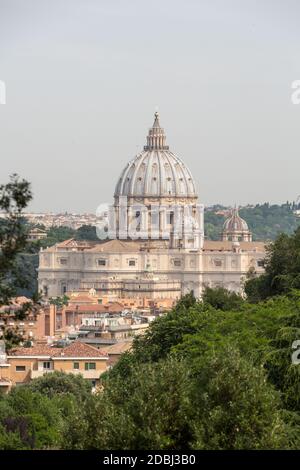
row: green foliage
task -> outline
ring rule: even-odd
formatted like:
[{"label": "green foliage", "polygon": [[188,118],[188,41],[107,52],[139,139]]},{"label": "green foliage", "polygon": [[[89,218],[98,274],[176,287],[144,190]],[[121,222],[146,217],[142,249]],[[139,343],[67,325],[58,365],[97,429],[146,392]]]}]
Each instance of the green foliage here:
[{"label": "green foliage", "polygon": [[[258,204],[254,207],[244,207],[239,210],[240,216],[246,220],[251,231],[252,231],[254,240],[275,240],[281,233],[292,234],[299,226],[300,219],[296,217],[293,211],[295,208],[294,204],[287,203],[280,205],[272,205],[268,203]],[[215,240],[219,240],[222,229],[225,219],[222,215],[217,215],[216,211],[225,208],[220,206],[215,206],[205,211],[205,235],[208,239]]]},{"label": "green foliage", "polygon": [[[300,418],[298,414],[300,399],[298,367],[291,364],[291,343],[300,335],[300,294],[296,292],[288,297],[280,297],[256,304],[250,304],[235,297],[231,311],[222,301],[219,309],[213,308],[209,302],[195,302],[188,308],[184,308],[184,299],[180,307],[153,322],[145,336],[136,340],[132,352],[125,354],[104,381],[104,397],[113,396],[118,397],[110,413],[110,425],[103,423],[101,437],[95,446],[104,446],[103,435],[111,436],[114,421],[118,428],[128,423],[128,432],[134,436],[136,432],[134,414],[130,407],[131,394],[138,386],[133,376],[147,369],[150,376],[150,370],[169,364],[170,358],[175,366],[176,362],[185,368],[189,384],[185,398],[187,416],[193,411],[193,416],[189,418],[189,426],[182,446],[186,448],[213,449],[256,449],[297,448],[300,444],[298,436]],[[117,447],[139,445],[142,449],[146,445],[143,440],[144,430],[140,430],[139,437],[142,441],[117,441]],[[214,302],[219,295],[218,291],[208,293]],[[148,420],[152,420],[152,410],[147,409]],[[87,436],[93,435],[87,429]],[[168,441],[172,447],[174,441]],[[163,448],[168,448],[165,441]]]},{"label": "green foliage", "polygon": [[79,375],[68,374],[57,372],[53,372],[20,387],[14,388],[9,394],[0,396],[0,449],[47,449],[68,448],[68,443],[72,443],[72,448],[80,447],[85,430],[81,417],[87,402],[93,398],[91,394],[91,385]]},{"label": "green foliage", "polygon": [[0,210],[5,212],[5,218],[0,221],[0,305],[7,305],[10,301],[11,297],[16,294],[16,288],[22,277],[19,270],[19,266],[16,263],[16,257],[24,248],[26,244],[27,233],[22,214],[23,209],[27,206],[32,197],[29,183],[24,180],[20,180],[16,174],[11,176],[10,182],[4,185],[0,185]]},{"label": "green foliage", "polygon": [[48,229],[46,238],[32,242],[28,243],[27,244],[26,252],[38,252],[41,247],[45,248],[72,238],[78,240],[99,241],[96,232],[96,227],[91,225],[83,225],[76,230],[66,226],[54,226]]},{"label": "green foliage", "polygon": [[[235,349],[229,346],[217,352],[209,351],[199,368],[190,367],[190,361],[172,357],[153,363],[132,364],[127,371],[127,380],[121,375],[113,373],[106,379],[103,393],[99,394],[88,401],[80,417],[73,415],[66,429],[64,445],[68,448],[131,450],[142,449],[242,449],[265,449],[288,448],[293,446],[288,437],[288,426],[282,415],[279,395],[267,381],[264,369],[253,365]],[[294,440],[299,444],[295,435]]]},{"label": "green foliage", "polygon": [[300,219],[296,217],[293,211],[293,204],[287,203],[279,205],[272,205],[268,203],[258,204],[253,208],[251,207],[246,207],[239,210],[240,216],[246,220],[250,229],[253,233],[254,240],[274,240],[282,233],[291,234],[299,227]]},{"label": "green foliage", "polygon": [[[292,235],[281,235],[269,246],[265,263],[266,274],[258,278],[251,272],[245,287],[248,299],[244,300],[238,295],[222,289],[205,289],[202,301],[197,301],[192,293],[185,295],[167,315],[157,318],[150,326],[144,336],[136,337],[132,351],[124,354],[118,364],[102,377],[102,389],[96,395],[91,395],[91,386],[81,376],[56,372],[34,380],[27,385],[13,389],[7,396],[0,397],[0,449],[45,449],[49,448],[84,449],[228,449],[297,449],[300,444],[300,377],[299,366],[291,363],[291,345],[295,339],[300,339],[300,285],[300,228]],[[266,205],[245,209],[253,212],[253,221],[241,211],[241,215],[259,232],[259,224],[254,225],[262,216],[267,220],[270,211],[272,220],[280,213],[283,221],[290,217],[291,205],[273,206]],[[1,289],[9,277],[17,279],[13,271],[20,272],[15,259],[23,247],[21,241],[17,249],[5,252],[13,260],[6,264]],[[93,237],[93,231],[85,226],[77,237]],[[60,228],[53,238],[65,237],[69,232]],[[8,192],[8,200],[4,199],[4,206],[13,196],[12,188],[1,189]],[[62,306],[68,298],[57,298],[52,302]],[[34,247],[27,246],[28,254],[34,254]],[[14,344],[13,334],[6,340]],[[0,230],[7,235],[5,225]]]},{"label": "green foliage", "polygon": [[161,362],[152,364],[150,363],[131,368],[129,380],[125,381],[117,375],[112,376],[106,382],[104,392],[90,401],[85,411],[86,432],[82,444],[83,448],[96,449],[184,449],[188,448],[195,432],[194,427],[194,410],[190,403],[191,391],[191,385],[188,369],[184,363],[171,358]]},{"label": "green foliage", "polygon": [[2,333],[2,338],[0,339],[4,339],[6,351],[8,351],[13,348],[17,346],[23,339],[22,335],[19,334],[19,330],[17,328],[13,328],[9,327],[10,328],[3,328]]},{"label": "green foliage", "polygon": [[[132,352],[127,352],[115,367],[102,377],[102,389],[96,395],[90,394],[90,388],[82,377],[56,372],[34,380],[29,384],[14,390],[0,400],[0,447],[5,448],[126,449],[134,450],[143,449],[294,449],[299,447],[300,413],[299,407],[300,401],[299,374],[297,366],[291,364],[291,344],[300,335],[300,291],[294,291],[288,296],[275,297],[267,301],[251,304],[222,292],[220,308],[213,307],[220,294],[209,291],[210,301],[199,302],[191,295],[184,297],[171,312],[153,321],[144,337],[135,339]],[[233,308],[229,310],[228,299],[232,302]]]},{"label": "green foliage", "polygon": [[74,238],[76,234],[76,230],[69,227],[63,226],[54,227],[56,226],[50,228],[47,232],[47,237],[43,239],[36,242],[34,242],[38,248],[42,247],[45,248],[53,245],[57,243],[62,242],[68,239]]},{"label": "green foliage", "polygon": [[47,374],[34,380],[29,383],[28,388],[32,391],[41,393],[49,398],[52,398],[56,396],[61,395],[70,394],[74,396],[78,402],[83,402],[90,396],[91,392],[91,384],[80,375],[78,374],[66,374],[62,372],[56,371],[50,374]]},{"label": "green foliage", "polygon": [[[151,324],[151,328],[147,329],[145,335],[134,338],[134,347],[135,355],[140,362],[153,361],[157,361],[166,357],[173,346],[180,343],[183,339],[184,335],[194,333],[196,321],[199,315],[196,309],[197,302],[191,293],[181,299],[175,307],[168,315],[160,317]],[[119,367],[123,366],[122,361]],[[199,308],[202,308],[200,303]]]},{"label": "green foliage", "polygon": [[66,295],[64,295],[61,297],[50,298],[49,303],[58,307],[62,307],[68,305],[69,299],[70,298]]},{"label": "green foliage", "polygon": [[79,227],[76,232],[75,237],[76,240],[80,240],[97,241],[99,242],[99,239],[96,232],[96,227],[91,225],[84,225],[80,227]]},{"label": "green foliage", "polygon": [[267,255],[265,261],[265,273],[259,277],[250,279],[245,283],[245,292],[251,302],[259,301],[272,296],[288,293],[292,289],[300,289],[300,227],[291,235],[281,234],[274,242],[267,247]]},{"label": "green foliage", "polygon": [[18,280],[16,290],[16,296],[25,296],[29,298],[33,298],[36,294],[38,290],[37,276],[37,272],[39,260],[38,254],[32,253],[22,252],[17,255],[16,260],[16,264],[18,272]]},{"label": "green foliage", "polygon": [[[289,446],[286,436],[286,426],[280,414],[280,402],[279,395],[267,382],[263,368],[254,367],[247,359],[241,357],[239,351],[229,346],[218,354],[213,353],[206,361],[198,372],[197,377],[198,384],[196,402],[201,412],[201,423],[200,430],[195,447],[202,449],[230,450],[247,449],[276,449]],[[199,394],[200,389],[205,393]]]},{"label": "green foliage", "polygon": [[[24,180],[20,180],[18,176],[14,174],[10,177],[10,182],[5,185],[0,185],[0,210],[4,212],[5,216],[0,222],[0,305],[10,305],[12,296],[32,294],[36,302],[37,299],[35,293],[37,288],[36,277],[37,257],[33,258],[24,254],[26,250],[28,229],[25,219],[23,217],[22,212],[32,198],[30,184]],[[3,337],[6,342],[7,350],[22,340],[17,330],[3,328]],[[29,309],[37,308],[37,305],[27,302],[14,315],[19,319],[24,319]]]},{"label": "green foliage", "polygon": [[208,304],[214,308],[226,311],[227,310],[234,310],[240,308],[243,303],[243,298],[238,294],[234,292],[231,292],[224,288],[220,287],[215,289],[207,287],[204,292],[202,296],[203,302]]},{"label": "green foliage", "polygon": [[214,206],[213,210],[205,210],[204,219],[204,227],[205,237],[210,240],[220,240],[222,230],[225,219],[222,215],[218,215],[214,212],[219,209],[215,207]]},{"label": "green foliage", "polygon": [[0,449],[31,449],[36,448],[41,449],[54,448],[60,446],[60,428],[62,425],[61,417],[54,403],[48,398],[39,393],[35,393],[25,386],[23,387],[15,388],[6,396],[1,397],[0,404]]}]

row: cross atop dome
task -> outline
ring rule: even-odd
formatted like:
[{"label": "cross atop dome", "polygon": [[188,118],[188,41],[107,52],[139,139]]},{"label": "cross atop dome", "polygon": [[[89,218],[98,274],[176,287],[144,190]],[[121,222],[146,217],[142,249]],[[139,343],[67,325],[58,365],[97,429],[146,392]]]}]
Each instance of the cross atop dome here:
[{"label": "cross atop dome", "polygon": [[165,145],[166,139],[166,135],[165,137],[164,129],[160,126],[159,119],[159,115],[157,111],[156,110],[154,117],[154,121],[153,125],[149,130],[147,138],[147,144],[148,145],[144,146],[144,150],[169,150],[169,146]]},{"label": "cross atop dome", "polygon": [[159,119],[159,115],[158,111],[156,111],[154,116],[155,116],[154,122],[152,128],[160,128]]}]

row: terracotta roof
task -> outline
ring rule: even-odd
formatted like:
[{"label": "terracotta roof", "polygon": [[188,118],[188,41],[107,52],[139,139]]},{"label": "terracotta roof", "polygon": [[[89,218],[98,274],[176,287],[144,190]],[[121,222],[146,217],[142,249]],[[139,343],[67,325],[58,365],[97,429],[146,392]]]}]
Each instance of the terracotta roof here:
[{"label": "terracotta roof", "polygon": [[[232,246],[233,242],[231,241],[217,241],[205,240],[204,243],[203,250],[206,251],[232,251]],[[265,251],[265,242],[255,241],[250,242],[240,241],[239,243],[242,251],[246,251],[253,252],[255,251],[264,253]]]},{"label": "terracotta roof", "polygon": [[70,311],[79,313],[90,312],[103,313],[107,312],[116,313],[122,312],[124,310],[124,306],[120,303],[115,302],[115,303],[108,304],[102,305],[104,304],[97,304],[75,305],[73,304],[66,307],[66,312]]},{"label": "terracotta roof", "polygon": [[[91,346],[78,341],[75,341],[68,346],[64,348],[55,348],[56,350],[55,357],[63,356],[64,357],[100,357],[107,356],[107,353],[95,348]],[[63,355],[61,354],[63,351]]]},{"label": "terracotta roof", "polygon": [[50,356],[53,354],[53,350],[58,348],[53,348],[48,345],[40,344],[41,345],[36,345],[32,347],[28,348],[21,347],[15,348],[9,351],[8,356]]},{"label": "terracotta roof", "polygon": [[107,355],[114,354],[121,354],[125,352],[130,350],[132,347],[132,341],[122,341],[107,347],[105,351],[109,354]]},{"label": "terracotta roof", "polygon": [[126,252],[130,253],[135,253],[140,250],[142,245],[140,241],[122,240],[123,241],[115,239],[113,240],[94,241],[82,240],[69,239],[62,242],[57,243],[54,245],[45,249],[44,251],[53,251],[64,249],[68,251],[74,249],[79,251],[86,250],[91,251],[95,253],[104,253],[108,252],[117,253]]},{"label": "terracotta roof", "polygon": [[57,242],[57,246],[62,247],[77,247],[88,246],[92,246],[92,243],[82,240],[76,240],[72,238],[71,238],[58,243]]},{"label": "terracotta roof", "polygon": [[30,357],[39,356],[48,356],[53,358],[58,357],[70,358],[77,357],[100,357],[107,356],[107,353],[93,347],[89,345],[76,341],[63,348],[51,347],[48,345],[37,345],[30,348],[18,348],[14,349],[9,352],[9,356],[26,356]]},{"label": "terracotta roof", "polygon": [[140,246],[140,242],[138,241],[128,241],[115,239],[113,240],[106,241],[102,243],[97,243],[91,250],[91,252],[100,252],[98,253],[104,252],[102,253],[111,252],[115,253],[126,252],[130,252],[135,253],[139,250]]},{"label": "terracotta roof", "polygon": [[44,251],[52,251],[58,249],[64,249],[68,250],[77,249],[80,251],[84,250],[88,250],[92,248],[97,243],[96,241],[80,240],[76,240],[72,238],[61,242],[56,243],[56,244],[45,249]]}]

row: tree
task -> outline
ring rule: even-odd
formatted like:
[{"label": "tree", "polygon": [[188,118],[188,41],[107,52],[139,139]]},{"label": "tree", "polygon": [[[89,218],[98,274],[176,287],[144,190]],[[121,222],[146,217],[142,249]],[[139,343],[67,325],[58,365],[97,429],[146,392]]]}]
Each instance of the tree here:
[{"label": "tree", "polygon": [[5,347],[6,351],[8,351],[17,346],[23,340],[23,336],[19,333],[19,331],[17,327],[10,328],[12,327],[7,327],[9,328],[3,328],[2,333],[2,338],[5,342]]},{"label": "tree", "polygon": [[0,186],[0,210],[4,211],[5,218],[1,220],[0,228],[0,305],[7,305],[15,294],[17,285],[23,285],[23,280],[20,271],[16,265],[16,256],[22,251],[26,245],[27,231],[22,216],[22,212],[32,198],[30,185],[26,180],[21,179],[15,174],[11,176],[9,183]]},{"label": "tree", "polygon": [[97,241],[99,242],[99,239],[96,232],[96,227],[91,225],[84,225],[78,228],[75,236],[76,240],[80,240]]},{"label": "tree", "polygon": [[58,307],[62,307],[68,305],[69,297],[65,294],[61,297],[50,298],[49,303]]},{"label": "tree", "polygon": [[61,372],[56,371],[54,372],[32,380],[28,386],[29,389],[34,392],[38,392],[50,398],[60,395],[70,394],[74,396],[78,402],[82,403],[90,396],[92,387],[91,384],[80,375],[78,374],[68,374]]},{"label": "tree", "polygon": [[250,279],[245,283],[245,292],[251,301],[261,300],[273,296],[287,293],[292,289],[300,289],[300,227],[291,235],[281,234],[276,240],[267,247],[267,255],[265,261],[265,273],[258,278]]},{"label": "tree", "polygon": [[263,369],[255,367],[244,358],[234,348],[228,347],[219,354],[212,354],[198,373],[197,379],[198,383],[196,401],[201,411],[201,426],[196,428],[199,433],[195,448],[223,450],[254,449],[278,449],[289,445],[286,436],[286,426],[280,414],[280,400],[279,395],[266,380],[266,376]]},{"label": "tree", "polygon": [[[152,322],[150,327],[143,336],[139,336],[134,339],[134,355],[140,362],[157,361],[166,357],[173,346],[181,342],[185,334],[194,333],[196,321],[199,315],[199,309],[203,308],[196,300],[192,292],[180,299],[176,306],[167,315],[158,318]],[[122,367],[122,361],[121,363],[119,367]]]},{"label": "tree", "polygon": [[68,239],[74,238],[76,234],[76,230],[66,226],[52,226],[47,232],[47,237],[41,240],[39,240],[35,242],[34,243],[38,249],[39,251],[40,247],[45,248],[64,241]]},{"label": "tree", "polygon": [[207,287],[204,292],[202,297],[202,301],[208,304],[217,309],[224,310],[224,311],[229,310],[234,310],[240,308],[243,302],[243,298],[238,294],[234,292],[231,292],[226,289],[221,287],[217,288],[211,288]]},{"label": "tree", "polygon": [[90,449],[186,449],[190,448],[194,433],[195,421],[195,409],[191,399],[191,384],[188,367],[182,362],[171,358],[154,364],[144,364],[133,368],[127,381],[115,375],[107,379],[103,392],[89,400],[84,410],[86,425],[81,425],[85,432],[81,440],[83,448]]},{"label": "tree", "polygon": [[5,449],[43,449],[56,448],[60,446],[62,424],[62,420],[59,412],[56,406],[48,397],[36,392],[32,392],[27,386],[15,388],[7,395],[1,398],[0,403],[0,448]]}]

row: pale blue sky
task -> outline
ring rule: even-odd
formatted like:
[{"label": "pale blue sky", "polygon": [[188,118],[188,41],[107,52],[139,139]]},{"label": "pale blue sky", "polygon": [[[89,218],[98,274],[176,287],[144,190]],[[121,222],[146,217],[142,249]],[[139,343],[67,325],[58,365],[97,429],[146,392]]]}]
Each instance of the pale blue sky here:
[{"label": "pale blue sky", "polygon": [[295,199],[300,192],[299,176],[300,106],[291,104],[291,82],[300,78],[300,4],[298,0],[277,1],[257,0],[158,0],[0,0],[0,79],[5,81],[7,90],[6,105],[0,105],[0,138],[1,182],[5,182],[13,171],[31,181],[35,197],[30,209],[37,211],[94,211],[99,203],[111,201],[116,182],[123,167],[143,146],[157,105],[170,148],[190,167],[197,185],[201,202],[206,203],[242,204],[268,201],[275,202]]}]

